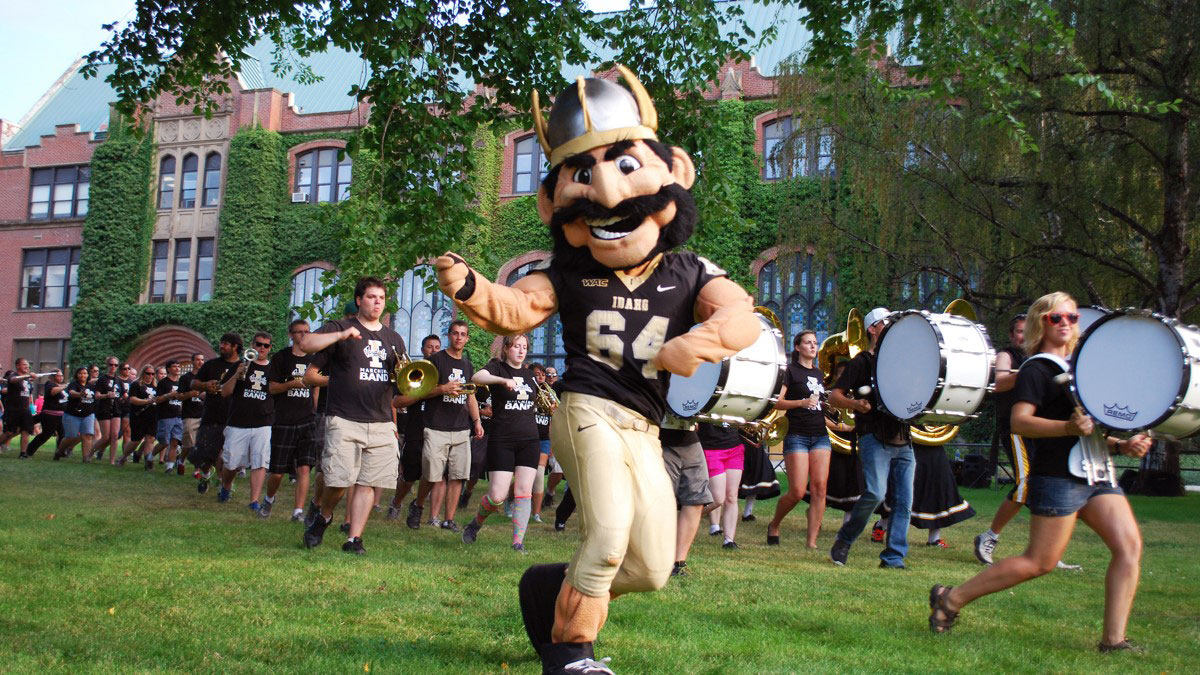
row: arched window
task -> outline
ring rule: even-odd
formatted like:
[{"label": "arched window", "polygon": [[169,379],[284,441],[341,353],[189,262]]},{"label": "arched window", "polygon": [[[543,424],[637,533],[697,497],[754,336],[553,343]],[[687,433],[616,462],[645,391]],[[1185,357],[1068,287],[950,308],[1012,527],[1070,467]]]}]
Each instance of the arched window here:
[{"label": "arched window", "polygon": [[926,271],[917,273],[907,278],[901,283],[899,302],[902,308],[909,309],[924,309],[933,312],[940,312],[944,311],[949,302],[958,296],[957,290],[949,277]]},{"label": "arched window", "polygon": [[[559,314],[555,313],[551,318],[529,333],[530,343],[526,363],[539,362],[546,366],[554,366],[561,374],[565,367],[565,349],[563,343],[563,329]],[[521,266],[509,273],[503,284],[511,286],[528,274],[540,261],[534,261]]]},{"label": "arched window", "polygon": [[763,179],[770,180],[809,176],[828,175],[834,172],[834,140],[832,130],[828,127],[820,126],[810,129],[801,128],[799,120],[792,117],[782,117],[763,125]]},{"label": "arched window", "polygon": [[159,179],[159,192],[158,209],[168,209],[173,208],[176,180],[175,174],[176,164],[175,156],[167,155],[160,160]]},{"label": "arched window", "polygon": [[437,289],[435,273],[430,265],[420,265],[407,272],[400,282],[397,291],[397,310],[393,316],[392,327],[403,338],[411,358],[421,358],[421,340],[428,335],[435,334],[442,338],[445,347],[450,322],[454,319],[455,309],[451,300]]},{"label": "arched window", "polygon": [[294,275],[292,282],[292,288],[290,302],[292,320],[302,317],[298,309],[308,302],[315,302],[317,306],[316,318],[303,317],[309,321],[310,329],[314,331],[322,325],[324,318],[331,316],[335,310],[337,299],[321,297],[326,287],[322,281],[324,269],[315,266],[303,269]]},{"label": "arched window", "polygon": [[535,134],[531,134],[520,139],[514,145],[514,155],[512,189],[513,194],[531,194],[536,192],[548,170],[548,163]]},{"label": "arched window", "polygon": [[205,162],[205,166],[203,190],[203,198],[202,205],[205,207],[212,207],[218,205],[220,192],[221,180],[221,157],[219,153],[213,152],[207,155]]},{"label": "arched window", "polygon": [[295,193],[304,193],[304,200],[313,203],[331,203],[345,200],[349,195],[352,171],[352,160],[343,148],[319,148],[297,155]]},{"label": "arched window", "polygon": [[184,156],[182,163],[181,189],[180,192],[180,208],[194,208],[196,204],[196,198],[198,174],[198,157],[194,154],[189,154]]},{"label": "arched window", "polygon": [[783,325],[785,348],[790,351],[793,337],[803,330],[814,330],[820,343],[832,332],[836,332],[833,321],[835,277],[814,259],[811,253],[798,252],[769,262],[762,267],[758,275],[758,285],[757,304],[766,306],[776,313]]}]

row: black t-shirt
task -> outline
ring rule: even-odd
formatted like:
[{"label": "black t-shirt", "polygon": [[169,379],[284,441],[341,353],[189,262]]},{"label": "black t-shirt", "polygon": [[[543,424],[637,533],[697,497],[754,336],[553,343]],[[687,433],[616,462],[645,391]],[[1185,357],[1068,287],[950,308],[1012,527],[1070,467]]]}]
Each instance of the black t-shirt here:
[{"label": "black t-shirt", "polygon": [[27,410],[32,402],[33,394],[33,378],[29,377],[18,379],[8,379],[8,384],[5,402],[6,407],[12,410],[23,409]]},{"label": "black t-shirt", "polygon": [[[697,430],[672,429],[660,427],[659,435],[660,443],[665,447],[684,447],[700,442]],[[704,423],[702,426],[711,426]]]},{"label": "black t-shirt", "polygon": [[688,331],[693,326],[696,301],[701,288],[713,279],[726,276],[724,270],[692,252],[670,252],[665,254],[640,277],[632,277],[613,270],[600,273],[555,265],[553,259],[533,270],[547,275],[555,292],[562,324],[567,369],[562,378],[565,390],[598,396],[615,402],[639,413],[656,424],[666,413],[665,396],[668,372],[655,369],[650,362],[665,342]]},{"label": "black t-shirt", "polygon": [[[461,394],[457,396],[442,395],[424,399],[424,423],[426,428],[442,431],[456,431],[472,429],[467,403],[467,394]],[[443,349],[427,359],[438,369],[438,385],[454,381],[467,383],[474,374],[473,366],[468,355],[464,352],[462,358],[456,359],[451,356]]]},{"label": "black t-shirt", "polygon": [[200,393],[192,391],[192,385],[196,378],[194,373],[189,372],[182,375],[179,380],[179,389],[186,392],[192,392],[194,395],[182,401],[182,412],[181,417],[185,419],[198,419],[202,417],[204,408],[204,399]]},{"label": "black t-shirt", "polygon": [[[216,381],[223,383],[236,372],[240,360],[227,361],[219,358],[206,361],[195,375],[195,380],[203,382]],[[226,425],[229,417],[230,401],[218,393],[206,394],[204,401],[204,411],[201,417],[201,424]]]},{"label": "black t-shirt", "polygon": [[261,365],[253,362],[248,365],[245,375],[235,383],[233,393],[230,399],[230,413],[227,426],[241,428],[255,428],[273,425],[274,415],[274,402],[268,388],[268,365]]},{"label": "black t-shirt", "polygon": [[850,398],[860,398],[856,390],[864,385],[872,387],[870,394],[864,398],[872,405],[870,413],[855,413],[855,432],[858,438],[872,433],[880,442],[886,443],[901,438],[908,440],[910,433],[910,427],[883,412],[873,380],[875,362],[874,355],[869,352],[859,352],[847,365],[833,388],[843,390]]},{"label": "black t-shirt", "polygon": [[423,437],[424,423],[423,412],[425,401],[419,401],[406,408],[407,412],[403,436],[407,439],[416,439]]},{"label": "black t-shirt", "polygon": [[[103,395],[109,394],[113,392],[116,386],[117,378],[102,373],[97,379],[94,387],[96,394]],[[95,408],[97,411],[110,412],[116,410],[115,399],[104,399],[96,402]]]},{"label": "black t-shirt", "polygon": [[[303,387],[290,389],[274,395],[274,423],[278,425],[295,425],[306,424],[314,419],[315,413],[313,402],[313,388]],[[296,356],[290,347],[276,352],[271,358],[267,371],[269,382],[283,383],[302,377],[312,359],[312,355]]]},{"label": "black t-shirt", "polygon": [[[809,398],[814,392],[820,398],[825,392],[822,373],[817,367],[805,368],[793,358],[789,360],[785,376],[785,400],[800,400]],[[789,427],[788,432],[808,436],[821,436],[826,434],[824,415],[819,408],[813,409],[801,407],[787,410],[786,415]]]},{"label": "black t-shirt", "polygon": [[539,434],[534,403],[536,391],[536,383],[533,372],[528,367],[514,368],[499,359],[493,359],[482,369],[500,378],[515,380],[517,390],[511,391],[502,384],[490,385],[492,412],[492,423],[489,433],[491,438],[501,441],[524,441],[538,439]]},{"label": "black t-shirt", "polygon": [[697,425],[696,433],[703,448],[711,450],[732,448],[745,443],[735,427],[702,422]]},{"label": "black t-shirt", "polygon": [[353,326],[361,333],[361,339],[341,340],[323,350],[324,358],[320,360],[329,376],[327,414],[358,422],[393,422],[391,401],[398,391],[391,379],[398,353],[406,353],[404,342],[398,333],[384,325],[377,331],[368,330],[356,317],[327,322],[318,329],[318,333],[338,332]]},{"label": "black t-shirt", "polygon": [[130,402],[128,398],[132,381],[117,378],[114,384],[114,391],[119,395],[114,400],[114,413],[124,417],[130,415]]},{"label": "black t-shirt", "polygon": [[[1032,358],[1025,361],[1020,368],[1016,385],[1013,390],[1015,402],[1028,402],[1035,406],[1035,416],[1052,420],[1068,420],[1075,408],[1074,401],[1064,386],[1054,382],[1054,377],[1064,372],[1060,366],[1044,358]],[[1071,448],[1081,439],[1075,435],[1050,438],[1022,438],[1030,457],[1030,474],[1036,475],[1075,478],[1068,469],[1068,459]]]},{"label": "black t-shirt", "polygon": [[55,384],[53,381],[45,383],[43,391],[43,404],[42,408],[43,412],[48,411],[65,411],[67,403],[69,399],[66,388],[62,389],[58,394],[53,394],[52,389],[61,385]]},{"label": "black t-shirt", "polygon": [[540,441],[544,441],[549,440],[549,427],[552,416],[543,414],[535,407],[534,412],[534,417],[538,432],[538,437]]},{"label": "black t-shirt", "polygon": [[[1007,391],[996,393],[994,396],[997,426],[1002,433],[1007,433],[1011,427],[1011,409],[1015,399],[1015,384],[1014,388]],[[1012,363],[1011,369],[1018,370],[1026,358],[1022,350],[1011,346],[1000,350],[1000,353],[1007,353],[1011,357]]]},{"label": "black t-shirt", "polygon": [[74,381],[69,384],[67,392],[76,392],[80,395],[78,397],[69,395],[65,410],[66,413],[78,417],[86,417],[93,414],[96,401],[95,396],[96,393],[94,385],[88,384],[81,385],[78,381]]},{"label": "black t-shirt", "polygon": [[[171,399],[157,405],[157,415],[160,420],[177,418],[181,417],[183,408],[183,401],[176,399]],[[180,389],[180,381],[167,377],[158,381],[157,386],[158,395],[164,395],[176,392]]]},{"label": "black t-shirt", "polygon": [[[157,386],[153,383],[146,385],[139,380],[131,384],[129,394],[131,398],[151,400],[157,396]],[[145,404],[140,404],[131,401],[131,417],[141,419],[157,419],[156,412],[157,405],[153,403]]]}]

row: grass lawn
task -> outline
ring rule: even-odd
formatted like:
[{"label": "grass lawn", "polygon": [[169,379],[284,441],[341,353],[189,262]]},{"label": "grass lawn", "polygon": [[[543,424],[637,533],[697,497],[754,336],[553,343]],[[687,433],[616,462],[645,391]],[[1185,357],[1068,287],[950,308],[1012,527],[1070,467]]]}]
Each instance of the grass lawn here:
[{"label": "grass lawn", "polygon": [[[525,557],[510,551],[508,523],[494,518],[473,547],[446,532],[423,527],[419,532],[373,515],[364,537],[369,554],[360,558],[341,553],[339,532],[331,528],[324,546],[312,552],[301,548],[301,525],[289,522],[291,487],[285,486],[271,520],[261,522],[246,510],[248,483],[240,481],[231,504],[217,505],[214,491],[200,497],[191,479],[78,461],[51,462],[49,448],[23,462],[12,449],[0,456],[0,672],[119,672],[540,672],[524,633],[516,603],[516,581],[529,564],[567,560],[578,541],[574,523],[557,535],[549,524],[531,526]],[[723,673],[778,672],[1195,672],[1200,660],[1200,494],[1176,499],[1133,498],[1146,543],[1141,583],[1129,636],[1147,647],[1146,654],[1097,654],[1107,552],[1097,536],[1080,526],[1065,559],[1083,565],[1083,572],[1057,572],[968,606],[951,636],[933,636],[927,631],[927,592],[932,583],[958,584],[980,569],[971,552],[971,539],[988,524],[1003,491],[965,491],[981,516],[944,532],[952,549],[927,549],[918,530],[908,572],[877,570],[878,546],[860,538],[845,569],[836,568],[825,557],[841,512],[827,516],[819,551],[804,550],[800,509],[784,524],[782,547],[765,547],[765,526],[775,502],[758,504],[758,521],[740,525],[741,551],[724,552],[702,527],[688,567],[692,574],[657,593],[632,595],[615,601],[596,650],[619,672]],[[1028,519],[1023,513],[1006,531],[997,553],[1016,554],[1026,542]]]}]

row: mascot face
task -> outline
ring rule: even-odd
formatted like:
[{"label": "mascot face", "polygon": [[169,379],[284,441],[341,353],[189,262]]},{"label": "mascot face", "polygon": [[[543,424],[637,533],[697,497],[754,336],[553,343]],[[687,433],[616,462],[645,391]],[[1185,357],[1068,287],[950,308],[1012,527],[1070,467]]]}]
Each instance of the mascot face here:
[{"label": "mascot face", "polygon": [[550,194],[545,183],[538,191],[538,207],[540,218],[554,229],[560,228],[567,244],[576,249],[586,247],[595,261],[607,268],[624,269],[635,266],[651,255],[659,244],[661,231],[677,220],[681,206],[690,213],[695,209],[687,191],[694,181],[695,169],[688,155],[678,148],[654,147],[641,139],[604,145],[566,158],[561,164]]}]

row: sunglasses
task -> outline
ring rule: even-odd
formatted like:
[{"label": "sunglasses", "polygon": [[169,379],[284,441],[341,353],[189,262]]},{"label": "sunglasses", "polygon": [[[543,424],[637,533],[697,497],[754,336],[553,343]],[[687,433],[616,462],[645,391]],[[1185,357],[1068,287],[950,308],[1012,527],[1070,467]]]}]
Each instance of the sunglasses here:
[{"label": "sunglasses", "polygon": [[1051,313],[1044,316],[1046,321],[1053,325],[1058,325],[1064,320],[1073,325],[1077,324],[1080,317],[1080,315],[1076,313]]},{"label": "sunglasses", "polygon": [[255,347],[265,348],[269,348],[271,346],[269,342],[266,343],[258,341],[255,341],[254,344]]}]

